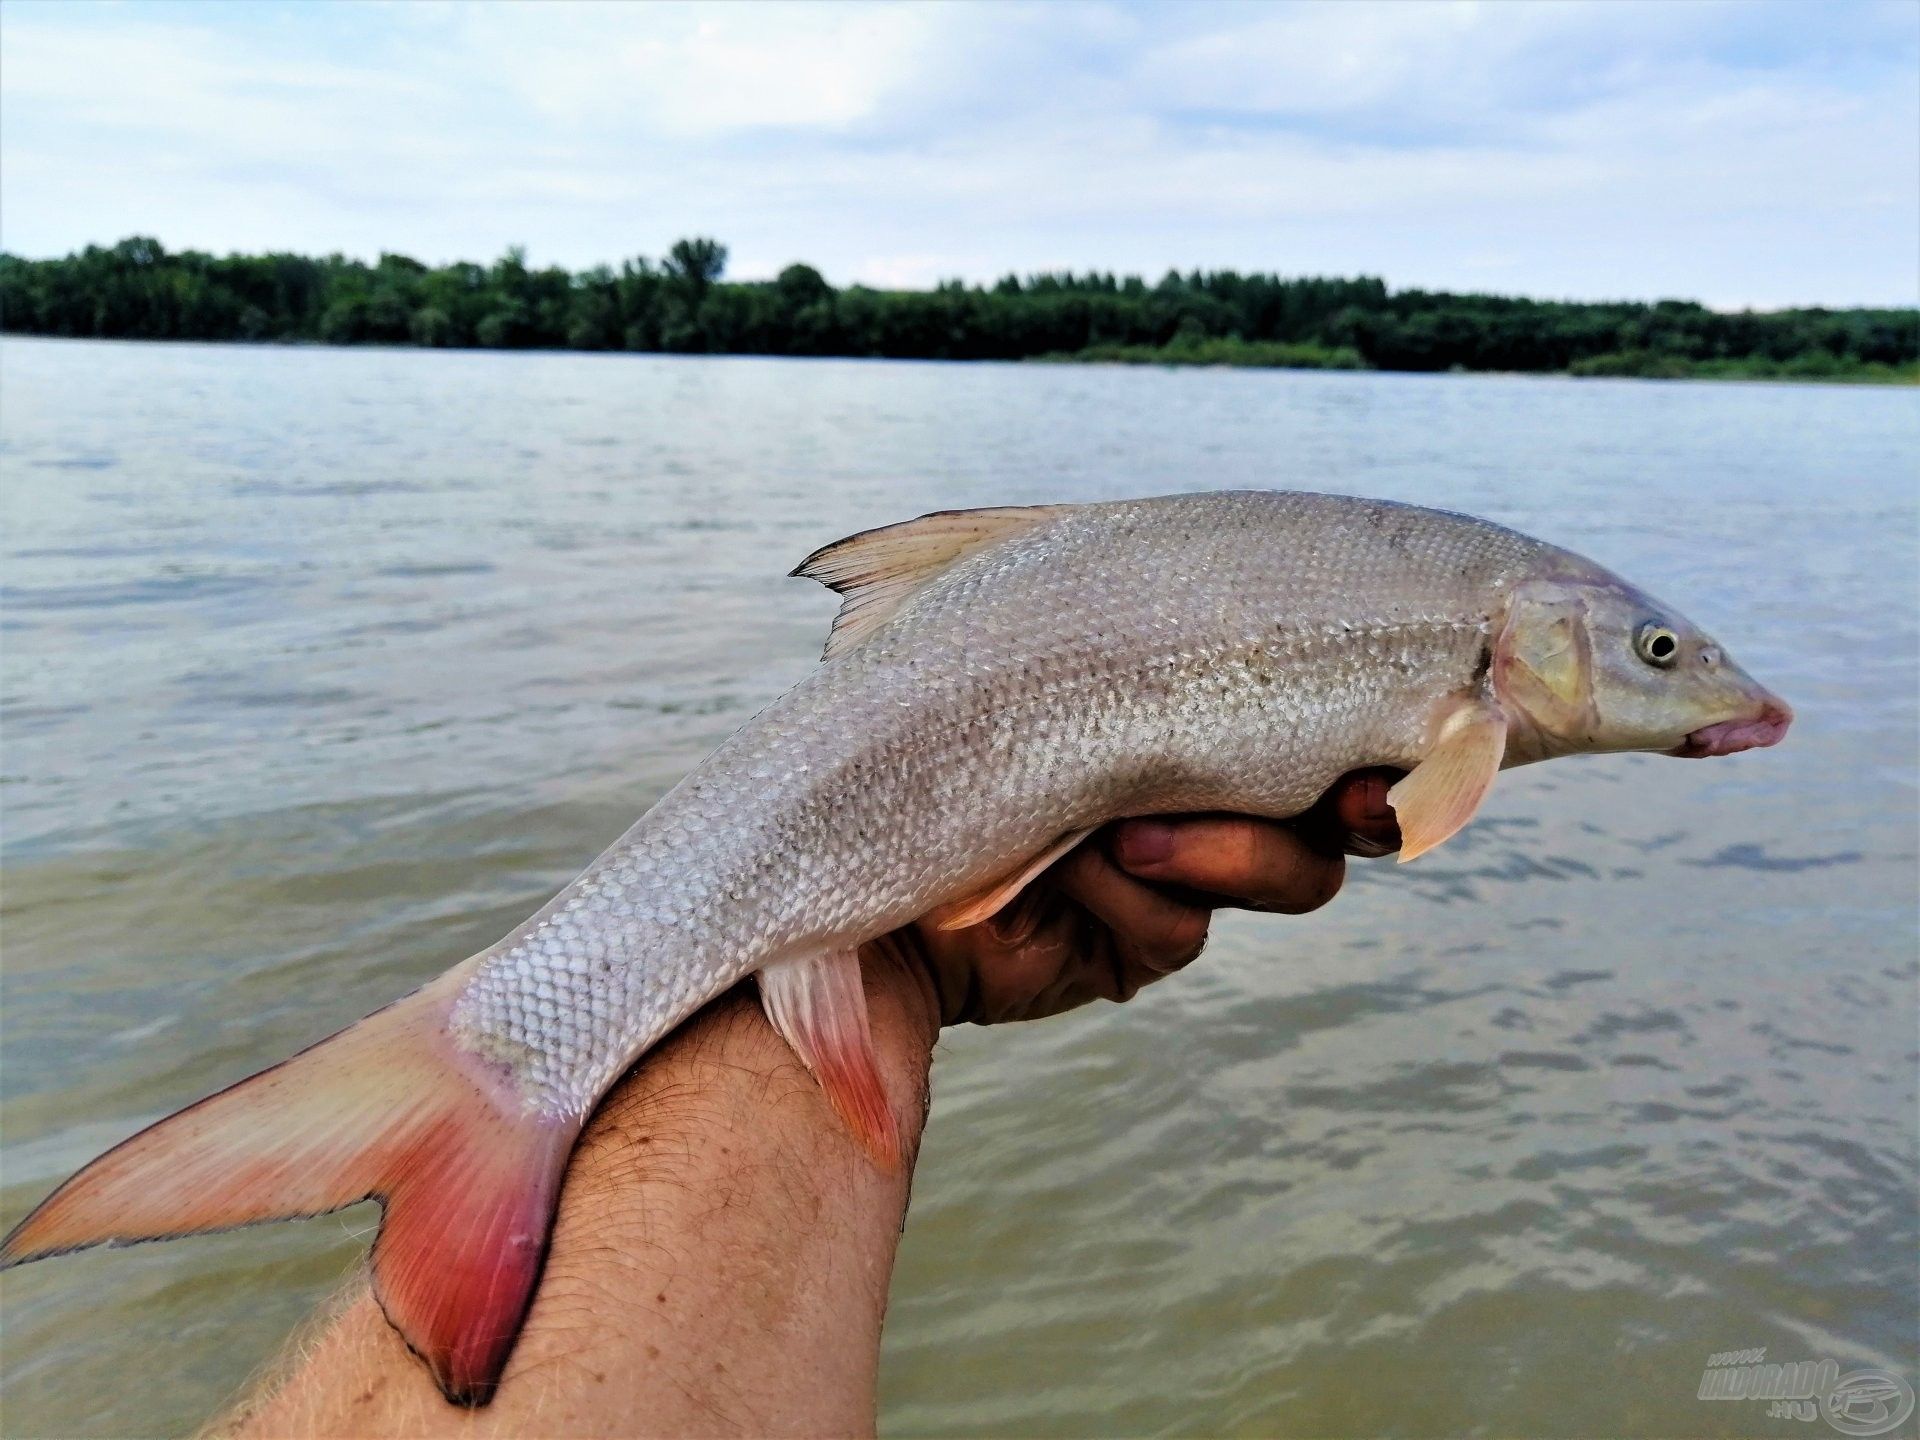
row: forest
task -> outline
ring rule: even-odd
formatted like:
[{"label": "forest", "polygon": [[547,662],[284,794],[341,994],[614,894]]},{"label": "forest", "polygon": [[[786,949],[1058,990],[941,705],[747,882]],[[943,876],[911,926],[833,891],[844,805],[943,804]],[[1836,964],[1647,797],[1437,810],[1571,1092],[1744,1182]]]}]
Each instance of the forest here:
[{"label": "forest", "polygon": [[726,281],[727,247],[710,238],[680,239],[658,260],[642,257],[580,271],[530,265],[519,247],[492,263],[430,266],[396,253],[372,263],[337,255],[226,255],[166,250],[156,239],[135,237],[40,261],[0,253],[0,331],[65,337],[973,360],[1029,359],[1429,371],[1559,372],[1614,376],[1920,380],[1920,309],[1823,309],[1723,312],[1687,300],[1576,302],[1391,288],[1377,278],[1287,277],[1219,271],[1170,272],[1155,282],[1103,273],[1010,275],[989,286],[952,281],[924,291],[832,286],[811,265],[791,264],[772,281]]}]

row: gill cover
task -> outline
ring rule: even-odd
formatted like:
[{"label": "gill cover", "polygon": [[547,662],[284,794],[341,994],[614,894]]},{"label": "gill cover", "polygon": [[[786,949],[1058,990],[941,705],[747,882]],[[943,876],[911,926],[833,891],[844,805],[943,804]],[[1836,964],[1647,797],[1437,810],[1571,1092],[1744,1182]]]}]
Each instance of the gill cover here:
[{"label": "gill cover", "polygon": [[1586,602],[1576,589],[1550,580],[1523,583],[1514,592],[1493,650],[1491,670],[1494,691],[1512,718],[1524,720],[1552,753],[1565,753],[1585,748],[1595,737],[1599,719],[1594,699],[1593,653]]}]

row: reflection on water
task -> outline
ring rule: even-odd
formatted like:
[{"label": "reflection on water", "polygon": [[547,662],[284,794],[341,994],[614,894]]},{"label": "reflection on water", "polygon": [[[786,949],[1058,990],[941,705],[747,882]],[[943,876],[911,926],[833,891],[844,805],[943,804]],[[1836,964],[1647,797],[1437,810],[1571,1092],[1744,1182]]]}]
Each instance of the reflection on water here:
[{"label": "reflection on water", "polygon": [[[1738,1348],[1916,1373],[1914,561],[1920,396],[1878,389],[7,342],[0,346],[0,481],[4,486],[4,1219],[10,1223],[63,1174],[140,1125],[369,1011],[517,923],[737,723],[813,664],[832,599],[783,572],[823,540],[929,509],[1259,484],[1355,491],[1476,511],[1592,553],[1708,625],[1801,714],[1781,750],[1700,764],[1628,756],[1504,776],[1480,823],[1417,866],[1359,866],[1342,902],[1308,918],[1228,917],[1205,963],[1123,1008],[947,1038],[888,1330],[882,1421],[895,1434],[1752,1434],[1759,1410],[1694,1398],[1708,1354]],[[131,1435],[188,1429],[242,1379],[360,1252],[371,1217],[357,1211],[308,1223],[44,1264],[6,1277],[6,1432]]]}]

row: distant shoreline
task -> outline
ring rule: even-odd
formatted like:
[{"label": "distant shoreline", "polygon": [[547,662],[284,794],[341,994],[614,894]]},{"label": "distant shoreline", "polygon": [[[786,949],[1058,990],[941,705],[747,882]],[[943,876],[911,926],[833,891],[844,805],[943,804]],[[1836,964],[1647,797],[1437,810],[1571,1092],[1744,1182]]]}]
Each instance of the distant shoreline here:
[{"label": "distant shoreline", "polygon": [[[1780,362],[1760,358],[1696,361],[1640,353],[1603,354],[1558,371],[1450,370],[1444,373],[1554,375],[1573,378],[1619,378],[1669,380],[1709,380],[1894,385],[1920,385],[1920,361],[1898,366],[1869,362],[1830,362],[1823,359]],[[1291,345],[1268,345],[1227,339],[1190,345],[1142,346],[1093,346],[1081,351],[1032,357],[1040,363],[1210,368],[1380,371],[1351,350]]]},{"label": "distant shoreline", "polygon": [[989,360],[1205,366],[1899,384],[1920,384],[1920,308],[1719,312],[1686,300],[1584,302],[1392,289],[1377,277],[1289,277],[1221,271],[1170,272],[1157,281],[1095,272],[1007,276],[989,286],[950,281],[926,291],[833,286],[810,265],[791,264],[770,282],[725,281],[726,247],[711,239],[682,239],[659,261],[641,257],[578,272],[529,266],[518,248],[488,266],[464,262],[434,267],[391,253],[372,265],[342,256],[176,254],[147,237],[41,261],[0,252],[0,332],[72,338],[393,345],[451,349],[608,351],[956,361]]},{"label": "distant shoreline", "polygon": [[1455,367],[1442,371],[1392,369],[1364,364],[1329,362],[1293,353],[1282,358],[1228,357],[1181,347],[1092,347],[1081,352],[1045,354],[1007,359],[835,354],[787,354],[755,351],[687,352],[591,350],[564,346],[428,347],[406,342],[333,343],[306,338],[212,339],[189,337],[93,336],[56,335],[0,327],[0,339],[57,340],[83,343],[177,344],[301,349],[463,353],[486,355],[639,355],[652,358],[815,360],[923,364],[1018,364],[1128,368],[1198,369],[1398,375],[1505,377],[1533,379],[1625,379],[1900,387],[1920,385],[1920,363],[1902,367],[1874,365],[1838,372],[1771,367],[1704,364],[1684,370],[1667,367],[1645,371],[1590,368],[1555,370],[1474,369]]}]

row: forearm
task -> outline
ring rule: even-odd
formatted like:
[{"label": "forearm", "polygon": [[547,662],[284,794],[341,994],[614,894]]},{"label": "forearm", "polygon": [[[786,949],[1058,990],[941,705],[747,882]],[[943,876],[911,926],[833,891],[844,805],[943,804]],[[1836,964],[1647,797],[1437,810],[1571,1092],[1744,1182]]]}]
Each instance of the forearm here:
[{"label": "forearm", "polygon": [[570,1164],[541,1287],[493,1403],[471,1412],[447,1404],[359,1283],[284,1366],[216,1430],[241,1435],[849,1435],[870,1432],[880,1327],[925,1108],[928,1065],[937,1023],[924,979],[907,966],[869,961],[867,986],[877,1052],[908,1156],[899,1174],[880,1173],[848,1135],[805,1070],[762,1018],[750,986],[723,998],[680,1029],[612,1092],[591,1120]]}]

